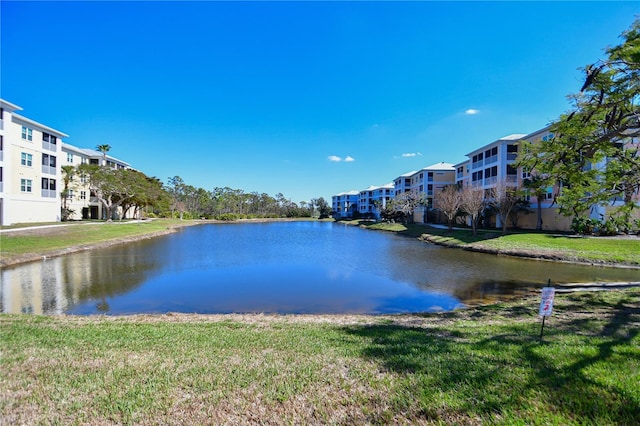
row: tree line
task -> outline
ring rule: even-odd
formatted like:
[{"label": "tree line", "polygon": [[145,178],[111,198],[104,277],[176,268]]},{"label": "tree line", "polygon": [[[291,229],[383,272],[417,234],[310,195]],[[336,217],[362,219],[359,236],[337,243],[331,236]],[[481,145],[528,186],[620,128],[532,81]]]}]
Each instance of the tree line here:
[{"label": "tree line", "polygon": [[273,197],[265,193],[252,192],[248,193],[240,189],[214,187],[212,191],[186,184],[179,176],[171,177],[165,185],[157,177],[148,177],[142,172],[131,169],[106,166],[106,152],[111,148],[107,145],[99,145],[98,149],[105,154],[104,164],[81,164],[77,166],[66,165],[62,167],[63,176],[62,205],[62,220],[74,219],[77,213],[69,208],[72,194],[82,188],[87,188],[90,192],[90,196],[101,204],[108,218],[133,216],[138,217],[169,217],[185,219],[199,218],[225,220],[232,220],[246,218],[273,218],[328,217],[330,210],[328,203],[321,197],[297,204],[288,199],[280,192]]}]

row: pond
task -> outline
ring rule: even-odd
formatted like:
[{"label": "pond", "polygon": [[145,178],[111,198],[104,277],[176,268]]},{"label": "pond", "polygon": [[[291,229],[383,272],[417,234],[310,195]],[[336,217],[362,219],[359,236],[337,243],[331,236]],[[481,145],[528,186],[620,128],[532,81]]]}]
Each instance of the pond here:
[{"label": "pond", "polygon": [[638,281],[638,270],[605,268],[508,258],[445,248],[389,233],[376,232],[338,223],[301,221],[293,222],[211,224],[187,227],[171,235],[103,249],[90,250],[5,269],[0,272],[0,311],[7,313],[61,314],[127,314],[176,312],[187,313],[321,313],[325,314],[356,313],[374,314],[452,310],[469,304],[512,297],[546,285],[548,279],[555,283],[606,281]]}]

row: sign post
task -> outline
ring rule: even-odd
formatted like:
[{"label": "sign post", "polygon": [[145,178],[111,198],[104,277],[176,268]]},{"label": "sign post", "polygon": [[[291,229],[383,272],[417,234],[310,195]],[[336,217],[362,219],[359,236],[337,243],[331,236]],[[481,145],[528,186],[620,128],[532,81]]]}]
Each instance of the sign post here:
[{"label": "sign post", "polygon": [[[552,312],[553,304],[555,293],[555,288],[549,286],[542,289],[542,297],[540,306],[539,311],[539,315],[542,316],[542,323],[540,337],[541,341],[543,337],[544,326],[546,317],[550,316]],[[548,281],[549,285],[551,280]]]}]

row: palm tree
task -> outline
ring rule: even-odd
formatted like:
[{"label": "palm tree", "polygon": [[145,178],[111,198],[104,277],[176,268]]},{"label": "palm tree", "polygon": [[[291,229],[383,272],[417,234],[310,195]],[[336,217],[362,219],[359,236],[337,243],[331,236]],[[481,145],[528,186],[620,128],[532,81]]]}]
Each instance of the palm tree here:
[{"label": "palm tree", "polygon": [[110,145],[106,144],[102,144],[97,146],[97,150],[103,153],[103,164],[105,167],[107,163],[106,158],[107,152],[111,149]]}]

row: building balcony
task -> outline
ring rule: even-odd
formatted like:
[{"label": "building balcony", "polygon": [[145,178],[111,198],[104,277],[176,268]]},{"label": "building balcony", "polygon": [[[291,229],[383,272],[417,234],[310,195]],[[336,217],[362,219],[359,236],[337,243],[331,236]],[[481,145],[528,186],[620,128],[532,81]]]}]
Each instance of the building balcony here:
[{"label": "building balcony", "polygon": [[493,177],[485,178],[484,181],[484,185],[486,186],[491,185],[495,185],[497,182],[497,177],[495,176]]},{"label": "building balcony", "polygon": [[483,160],[478,160],[480,161],[473,162],[472,165],[472,169],[474,169],[482,167],[484,164]]},{"label": "building balcony", "polygon": [[507,160],[510,161],[515,161],[517,158],[518,154],[516,153],[507,153]]},{"label": "building balcony", "polygon": [[54,152],[57,152],[57,144],[54,144],[47,141],[43,141],[42,144],[42,149]]},{"label": "building balcony", "polygon": [[496,155],[493,156],[485,158],[484,163],[486,165],[497,163],[498,159],[498,156]]},{"label": "building balcony", "polygon": [[56,175],[56,167],[42,165],[42,173],[52,175]]},{"label": "building balcony", "polygon": [[42,189],[41,192],[41,196],[44,198],[56,198],[57,196],[56,190],[44,189]]}]

